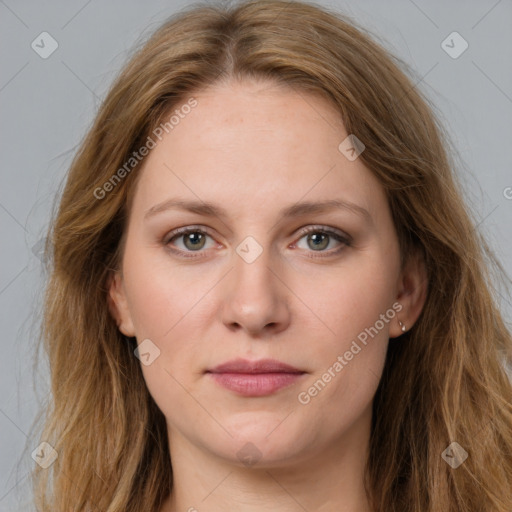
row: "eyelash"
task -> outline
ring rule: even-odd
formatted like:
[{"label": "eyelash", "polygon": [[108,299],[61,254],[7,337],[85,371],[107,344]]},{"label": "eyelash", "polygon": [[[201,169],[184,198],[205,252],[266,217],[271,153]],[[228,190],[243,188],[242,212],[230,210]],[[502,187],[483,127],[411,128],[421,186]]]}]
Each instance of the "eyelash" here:
[{"label": "eyelash", "polygon": [[[344,235],[326,226],[311,226],[300,230],[298,240],[311,233],[321,233],[333,238],[345,245],[340,248],[328,251],[317,251],[321,254],[316,254],[311,258],[326,258],[336,255],[346,247],[351,247],[351,241],[350,237]],[[185,235],[192,233],[198,233],[209,236],[213,238],[209,232],[201,228],[192,226],[179,228],[167,234],[163,241],[165,246],[169,247],[169,250],[181,257],[188,258],[199,258],[204,256],[200,255],[205,252],[201,250],[197,251],[184,251],[180,249],[175,249],[170,247],[170,243],[174,240]],[[308,251],[311,252],[318,252],[316,251]]]}]

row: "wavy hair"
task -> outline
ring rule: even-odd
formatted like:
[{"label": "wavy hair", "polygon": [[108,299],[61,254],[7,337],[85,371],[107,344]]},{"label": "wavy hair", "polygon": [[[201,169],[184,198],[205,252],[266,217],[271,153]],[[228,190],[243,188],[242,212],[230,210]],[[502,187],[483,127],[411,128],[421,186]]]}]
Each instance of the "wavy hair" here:
[{"label": "wavy hair", "polygon": [[[347,16],[305,1],[258,0],[238,3],[229,7],[195,4],[170,17],[134,52],[110,89],[73,160],[48,232],[46,254],[50,271],[45,293],[41,340],[51,368],[51,399],[40,434],[59,454],[48,470],[35,466],[32,482],[37,511],[157,512],[172,489],[172,474],[165,419],[148,392],[132,343],[123,338],[107,306],[109,278],[121,262],[126,223],[138,174],[137,165],[100,198],[98,193],[124,165],[175,108],[209,85],[247,79],[267,80],[303,93],[318,94],[328,99],[342,119],[348,133],[355,134],[367,147],[359,157],[380,181],[386,193],[399,239],[402,262],[419,252],[427,267],[428,293],[422,313],[413,328],[389,346],[383,375],[375,396],[365,483],[372,507],[379,512],[504,512],[512,511],[512,386],[505,367],[512,364],[512,337],[501,315],[491,269],[506,274],[479,231],[462,194],[463,187],[456,175],[450,140],[431,103],[415,86],[408,67]],[[455,440],[470,454],[461,466],[454,470],[440,455]]]}]

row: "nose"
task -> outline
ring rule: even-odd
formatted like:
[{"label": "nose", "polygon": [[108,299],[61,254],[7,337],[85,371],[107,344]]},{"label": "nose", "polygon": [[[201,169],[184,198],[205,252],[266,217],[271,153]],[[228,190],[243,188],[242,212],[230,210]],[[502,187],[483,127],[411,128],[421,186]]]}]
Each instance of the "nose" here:
[{"label": "nose", "polygon": [[235,252],[233,267],[224,283],[222,303],[222,321],[227,328],[233,331],[242,330],[254,337],[265,337],[276,334],[286,329],[290,322],[290,291],[286,284],[283,265],[272,264],[270,251],[265,248],[257,259],[249,263]]}]

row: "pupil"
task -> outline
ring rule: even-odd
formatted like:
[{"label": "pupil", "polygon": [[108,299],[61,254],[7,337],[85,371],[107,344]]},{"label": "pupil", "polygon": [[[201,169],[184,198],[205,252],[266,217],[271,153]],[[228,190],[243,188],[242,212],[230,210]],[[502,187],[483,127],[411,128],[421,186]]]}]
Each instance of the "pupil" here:
[{"label": "pupil", "polygon": [[196,248],[201,246],[202,233],[189,233],[187,237],[187,242],[191,243],[192,247]]}]

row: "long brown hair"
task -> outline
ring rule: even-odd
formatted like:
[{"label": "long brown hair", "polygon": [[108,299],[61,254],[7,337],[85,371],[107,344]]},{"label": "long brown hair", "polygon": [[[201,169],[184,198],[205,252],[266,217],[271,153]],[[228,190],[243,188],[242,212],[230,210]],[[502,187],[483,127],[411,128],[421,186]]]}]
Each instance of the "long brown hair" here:
[{"label": "long brown hair", "polygon": [[[366,486],[375,512],[510,512],[512,508],[512,387],[504,366],[512,364],[512,339],[497,305],[490,269],[505,272],[478,231],[462,196],[448,137],[434,113],[435,109],[413,84],[408,67],[377,44],[351,18],[306,2],[257,0],[226,7],[196,4],[169,18],[133,56],[114,83],[72,163],[54,220],[48,233],[47,255],[51,270],[45,296],[42,338],[51,368],[51,403],[40,438],[56,449],[58,457],[47,470],[36,465],[32,478],[38,511],[157,512],[173,487],[165,418],[149,394],[132,344],[122,337],[107,307],[109,278],[121,261],[126,220],[140,164],[130,160],[175,107],[188,103],[196,92],[217,82],[261,78],[328,99],[339,114],[349,134],[355,134],[367,147],[360,157],[385,188],[399,238],[402,261],[419,251],[428,271],[428,295],[422,313],[412,329],[389,346],[383,377],[375,397]],[[442,453],[455,440],[469,455],[456,470],[443,460]]]}]

